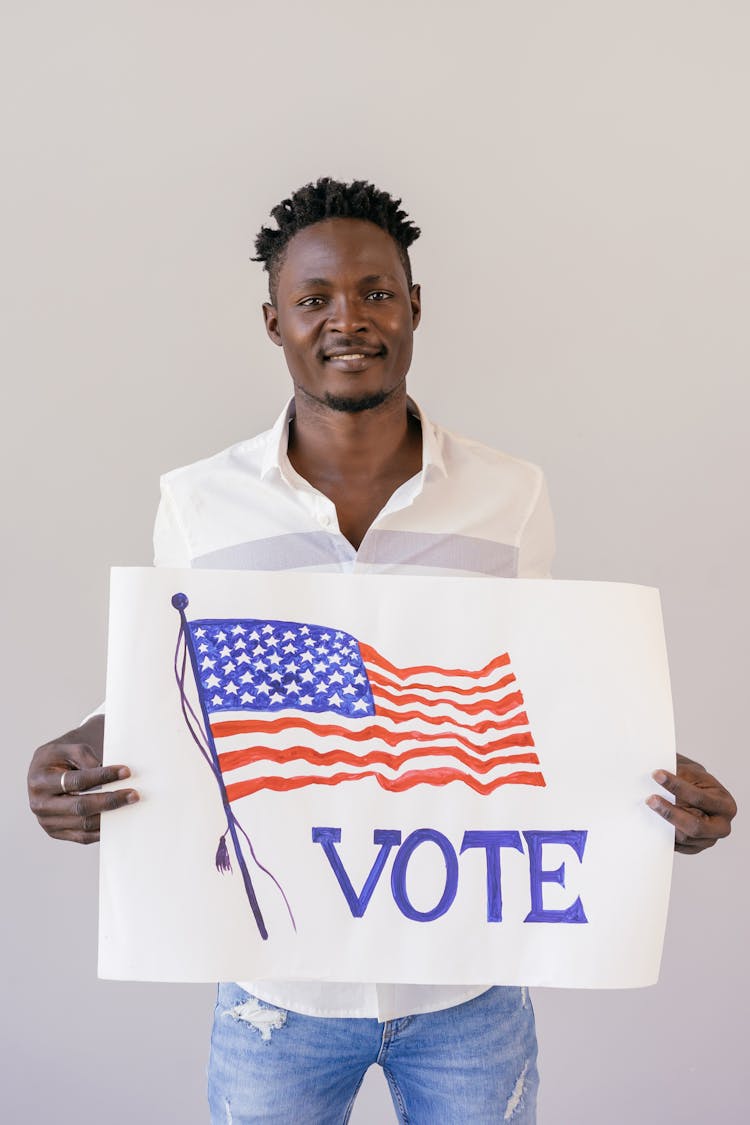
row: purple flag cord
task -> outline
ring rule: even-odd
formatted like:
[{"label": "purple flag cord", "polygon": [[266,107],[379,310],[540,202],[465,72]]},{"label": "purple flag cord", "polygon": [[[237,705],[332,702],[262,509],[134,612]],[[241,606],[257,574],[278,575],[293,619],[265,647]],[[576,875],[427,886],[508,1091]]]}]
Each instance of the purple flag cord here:
[{"label": "purple flag cord", "polygon": [[204,714],[202,725],[186,694],[185,687],[188,655],[190,660],[197,687],[200,682],[197,661],[192,645],[185,615],[188,599],[184,593],[177,593],[171,599],[173,607],[180,613],[180,626],[175,653],[174,672],[180,695],[181,709],[189,732],[213,773],[218,785],[227,821],[227,828],[220,838],[216,856],[216,868],[221,872],[232,871],[226,839],[227,835],[231,837],[236,858],[242,875],[244,887],[261,937],[266,941],[268,933],[257,899],[240,843],[238,832],[245,838],[251,856],[257,867],[272,880],[282,895],[296,932],[296,925],[287,897],[277,879],[258,859],[249,836],[236,817],[228,800],[208,717]]}]

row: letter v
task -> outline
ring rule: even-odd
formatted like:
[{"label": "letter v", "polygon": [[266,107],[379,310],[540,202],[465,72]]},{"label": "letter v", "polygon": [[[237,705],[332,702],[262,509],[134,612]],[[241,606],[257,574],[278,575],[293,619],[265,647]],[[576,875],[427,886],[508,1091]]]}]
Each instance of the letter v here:
[{"label": "letter v", "polygon": [[341,888],[353,917],[363,917],[392,848],[401,843],[401,832],[397,830],[374,830],[373,842],[380,845],[380,850],[377,855],[360,894],[356,893],[335,846],[341,839],[341,829],[332,827],[312,827],[312,842],[321,844]]}]

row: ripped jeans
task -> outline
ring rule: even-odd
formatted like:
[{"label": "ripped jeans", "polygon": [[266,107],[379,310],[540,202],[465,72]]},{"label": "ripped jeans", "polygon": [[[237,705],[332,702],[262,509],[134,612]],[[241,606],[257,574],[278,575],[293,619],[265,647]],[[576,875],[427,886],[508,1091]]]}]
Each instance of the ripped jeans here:
[{"label": "ripped jeans", "polygon": [[218,991],[209,1062],[209,1099],[212,1125],[246,1125],[257,1121],[301,1125],[336,1125],[347,1122],[366,1070],[374,1063],[382,1066],[389,1085],[398,1121],[415,1125],[481,1125],[500,1122],[534,1125],[538,1083],[537,1054],[533,1009],[526,989],[498,986],[469,1001],[447,1009],[380,1022],[373,1018],[330,1018],[302,1015],[257,1000],[235,984],[221,984]]}]

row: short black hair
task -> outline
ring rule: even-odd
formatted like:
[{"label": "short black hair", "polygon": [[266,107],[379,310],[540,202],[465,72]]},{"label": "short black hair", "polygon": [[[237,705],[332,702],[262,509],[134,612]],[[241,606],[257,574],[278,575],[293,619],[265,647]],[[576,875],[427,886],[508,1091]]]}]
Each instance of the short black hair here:
[{"label": "short black hair", "polygon": [[255,240],[256,256],[250,260],[262,262],[269,275],[269,290],[271,301],[275,300],[279,273],[287,245],[296,233],[308,226],[331,218],[351,218],[369,221],[384,229],[395,240],[410,288],[412,279],[408,248],[420,235],[420,230],[400,207],[401,201],[363,179],[346,183],[323,176],[314,183],[307,184],[272,208],[271,217],[276,220],[277,228],[262,227]]}]

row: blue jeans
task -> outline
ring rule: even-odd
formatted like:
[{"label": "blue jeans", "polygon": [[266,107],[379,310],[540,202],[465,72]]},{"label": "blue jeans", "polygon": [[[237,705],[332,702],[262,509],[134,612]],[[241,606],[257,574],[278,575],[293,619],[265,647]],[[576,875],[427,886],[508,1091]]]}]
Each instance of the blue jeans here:
[{"label": "blue jeans", "polygon": [[336,1125],[347,1122],[366,1069],[374,1062],[383,1067],[399,1121],[420,1125],[478,1125],[500,1122],[534,1125],[538,1081],[534,1014],[526,989],[498,986],[467,1002],[444,1010],[380,1022],[373,1018],[329,1018],[303,1015],[259,1001],[234,984],[220,984],[215,1012],[209,1069],[209,1099],[212,1125],[245,1125],[252,1122],[274,1122],[286,1125]]}]

